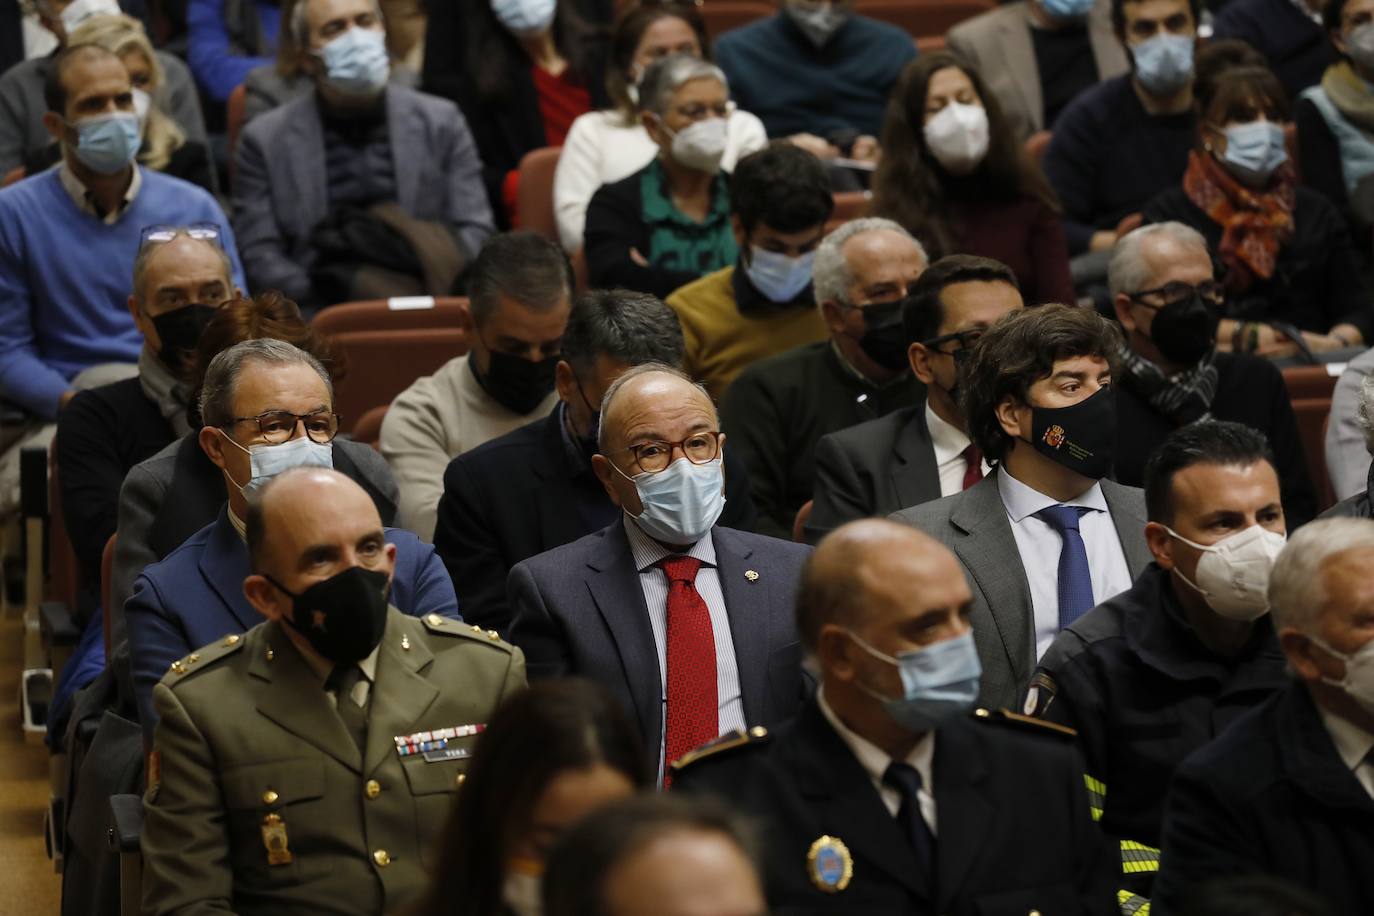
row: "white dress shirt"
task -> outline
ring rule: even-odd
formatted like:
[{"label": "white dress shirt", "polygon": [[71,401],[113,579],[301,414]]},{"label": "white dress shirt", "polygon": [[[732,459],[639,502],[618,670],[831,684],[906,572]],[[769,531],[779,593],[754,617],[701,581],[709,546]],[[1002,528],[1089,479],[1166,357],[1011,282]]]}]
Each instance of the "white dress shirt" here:
[{"label": "white dress shirt", "polygon": [[101,220],[105,225],[114,225],[140,192],[142,181],[140,168],[135,163],[131,180],[115,210],[102,216],[97,212],[93,195],[75,175],[64,159],[54,167],[59,169],[59,182],[77,206],[82,212]]},{"label": "white dress shirt", "polygon": [[1131,587],[1132,582],[1128,564],[1100,484],[1096,483],[1078,498],[1061,503],[1021,482],[1002,467],[998,474],[999,491],[1011,525],[1031,594],[1034,617],[1037,660],[1042,656],[1059,631],[1058,569],[1063,540],[1057,530],[1033,514],[1054,505],[1069,505],[1089,509],[1080,518],[1080,533],[1086,549],[1095,606]]},{"label": "white dress shirt", "polygon": [[[884,783],[883,778],[893,759],[876,745],[849,729],[834,712],[826,700],[823,687],[817,690],[818,705],[826,719],[849,748],[869,777],[888,811],[895,818],[899,812],[902,800],[901,793]],[[932,729],[923,735],[903,762],[912,767],[920,774],[922,786],[918,794],[922,816],[929,828],[932,836],[937,836],[937,810],[933,792],[933,754],[935,734]]]},{"label": "white dress shirt", "polygon": [[[948,496],[962,492],[967,465],[963,452],[972,444],[970,438],[955,426],[940,418],[933,410],[927,400],[925,407],[925,418],[931,439],[939,476],[941,497]],[[980,463],[982,475],[986,476],[991,470],[984,459]]]},{"label": "white dress shirt", "polygon": [[[376,667],[380,643],[364,658],[357,662],[357,667],[361,670],[362,674],[352,688],[350,695],[356,705],[363,708],[367,706],[371,688],[376,676]],[[302,645],[304,638],[299,641],[292,639],[293,646],[324,686],[336,666],[334,662],[321,656],[307,645]],[[326,689],[326,695],[335,709],[339,700],[336,692]],[[283,623],[283,628],[289,625]],[[288,633],[288,639],[293,635]]]},{"label": "white dress shirt", "polygon": [[1342,761],[1369,795],[1374,799],[1374,762],[1370,758],[1374,748],[1374,735],[1346,719],[1319,706],[1320,715]]},{"label": "white dress shirt", "polygon": [[718,707],[718,735],[746,727],[732,632],[716,566],[716,554],[712,536],[703,537],[687,551],[669,549],[643,532],[630,516],[624,515],[623,521],[643,593],[657,652],[660,677],[661,703],[658,779],[661,784],[665,765],[663,758],[667,713],[667,605],[669,586],[666,572],[655,564],[669,556],[690,556],[702,562],[693,586],[707,605],[715,643]]}]

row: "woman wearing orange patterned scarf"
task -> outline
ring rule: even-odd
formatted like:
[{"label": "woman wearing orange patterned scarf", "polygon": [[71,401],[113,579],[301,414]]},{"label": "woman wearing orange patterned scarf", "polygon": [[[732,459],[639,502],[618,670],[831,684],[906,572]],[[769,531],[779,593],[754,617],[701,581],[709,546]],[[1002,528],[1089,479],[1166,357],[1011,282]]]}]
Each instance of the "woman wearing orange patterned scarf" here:
[{"label": "woman wearing orange patterned scarf", "polygon": [[1289,121],[1288,101],[1276,77],[1267,68],[1237,65],[1198,91],[1199,139],[1180,186],[1158,196],[1144,209],[1145,222],[1181,221],[1202,233],[1221,268],[1219,274],[1227,290],[1226,318],[1218,332],[1218,347],[1284,357],[1304,350],[1317,353],[1362,346],[1374,336],[1374,304],[1360,276],[1348,232],[1339,212],[1325,197],[1298,184],[1298,164],[1289,160],[1284,129]]}]

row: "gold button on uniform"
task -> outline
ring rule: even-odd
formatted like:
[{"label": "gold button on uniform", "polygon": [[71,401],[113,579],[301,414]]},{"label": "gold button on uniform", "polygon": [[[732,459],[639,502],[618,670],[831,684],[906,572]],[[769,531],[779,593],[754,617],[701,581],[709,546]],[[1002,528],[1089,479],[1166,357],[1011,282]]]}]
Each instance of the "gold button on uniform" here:
[{"label": "gold button on uniform", "polygon": [[460,772],[461,773],[456,774],[455,780],[455,784],[459,786],[463,784],[465,780],[465,774]]},{"label": "gold button on uniform", "polygon": [[278,793],[273,790],[269,789],[263,793],[262,798],[263,803],[267,805],[275,804],[278,801],[279,797]]},{"label": "gold button on uniform", "polygon": [[365,794],[368,799],[376,799],[381,793],[381,785],[375,780],[369,779],[365,786]]},{"label": "gold button on uniform", "polygon": [[377,849],[372,855],[375,864],[380,867],[385,867],[390,864],[391,858],[388,852],[384,849]]},{"label": "gold button on uniform", "polygon": [[443,623],[443,619],[440,615],[433,613],[426,616],[426,623],[432,626],[439,626]]}]

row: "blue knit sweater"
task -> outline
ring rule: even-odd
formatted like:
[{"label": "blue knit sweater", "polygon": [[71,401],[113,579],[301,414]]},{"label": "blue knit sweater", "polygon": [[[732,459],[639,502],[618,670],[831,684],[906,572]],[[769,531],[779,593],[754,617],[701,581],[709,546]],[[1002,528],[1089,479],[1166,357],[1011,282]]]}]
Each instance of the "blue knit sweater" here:
[{"label": "blue knit sweater", "polygon": [[63,188],[56,167],[0,191],[0,396],[37,416],[53,418],[70,379],[85,368],[105,362],[136,362],[142,340],[126,305],[142,228],[158,224],[186,224],[204,220],[218,224],[234,268],[234,282],[244,289],[242,270],[227,218],[211,195],[193,184],[149,170],[143,170],[141,189],[131,204],[112,226],[82,212]]}]

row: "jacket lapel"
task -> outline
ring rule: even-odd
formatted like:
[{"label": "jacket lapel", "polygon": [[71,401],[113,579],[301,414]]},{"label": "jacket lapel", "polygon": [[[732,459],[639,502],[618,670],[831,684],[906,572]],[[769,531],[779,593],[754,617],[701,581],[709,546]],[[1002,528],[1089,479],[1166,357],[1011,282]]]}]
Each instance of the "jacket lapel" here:
[{"label": "jacket lapel", "polygon": [[535,488],[535,503],[538,513],[541,549],[548,550],[576,540],[586,533],[574,495],[576,481],[570,478],[571,471],[566,462],[561,460],[565,447],[559,427],[562,411],[556,406],[541,427],[539,439],[540,446],[530,466],[531,474],[538,483]]},{"label": "jacket lapel", "polygon": [[298,151],[298,155],[285,156],[284,168],[290,173],[291,203],[289,210],[295,217],[295,247],[304,248],[316,225],[328,215],[327,173],[323,123],[317,93],[313,91],[301,99],[294,117],[287,120],[290,137],[277,148]]},{"label": "jacket lapel", "polygon": [[[383,763],[388,755],[395,752],[394,736],[410,734],[439,694],[437,688],[420,673],[433,661],[433,656],[418,626],[412,623],[393,607],[388,609],[388,619],[378,651],[374,682],[369,702],[366,754],[363,772],[370,773]],[[402,636],[410,637],[407,642],[408,648],[402,648]]]},{"label": "jacket lapel", "polygon": [[1097,68],[1099,82],[1125,72],[1129,69],[1129,61],[1120,41],[1116,37],[1111,21],[1111,3],[1097,2],[1088,15],[1088,32],[1090,44]]},{"label": "jacket lapel", "polygon": [[1335,812],[1341,817],[1374,817],[1374,802],[1350,769],[1345,766],[1313,700],[1303,684],[1293,680],[1281,696],[1274,718],[1277,722],[1276,734],[1283,737],[1277,742],[1283,776],[1293,783],[1299,791]]},{"label": "jacket lapel", "polygon": [[329,700],[321,683],[277,623],[268,622],[262,632],[263,641],[273,654],[268,661],[266,650],[255,655],[250,665],[250,674],[262,681],[257,692],[257,709],[264,716],[328,754],[355,771],[360,771],[361,754]]},{"label": "jacket lapel", "polygon": [[199,563],[200,572],[213,591],[217,594],[226,609],[245,631],[261,622],[261,618],[248,604],[242,590],[243,582],[251,571],[246,547],[228,518],[227,502],[216,518]]},{"label": "jacket lapel", "polygon": [[918,505],[941,497],[939,473],[932,442],[926,421],[924,404],[916,407],[897,438],[893,451],[895,459],[891,472],[891,483],[897,497],[897,504],[903,508]]},{"label": "jacket lapel", "polygon": [[771,577],[764,572],[749,580],[745,575],[753,550],[730,530],[717,527],[712,530],[717,562],[717,571],[730,625],[746,724],[753,725],[768,721],[767,686],[769,654],[768,635],[772,630],[768,618],[774,603],[770,600]]},{"label": "jacket lapel", "polygon": [[418,193],[420,170],[414,166],[418,158],[411,155],[411,151],[426,148],[427,144],[422,128],[412,123],[412,118],[418,113],[402,104],[403,95],[389,83],[385,90],[388,131],[398,203],[406,213],[425,212],[433,208],[419,206]]},{"label": "jacket lapel", "polygon": [[1115,482],[1104,479],[1101,483],[1104,497],[1106,501],[1133,580],[1154,560],[1143,535],[1147,520],[1138,512],[1136,506],[1126,498],[1126,489]]},{"label": "jacket lapel", "polygon": [[986,767],[965,723],[956,721],[936,732],[933,765],[934,794],[938,815],[938,831],[935,846],[938,904],[937,911],[944,912],[951,910],[970,868],[978,858],[979,851],[993,825],[995,810],[980,787],[987,777]]},{"label": "jacket lapel", "polygon": [[1031,128],[1037,131],[1044,128],[1043,99],[1039,74],[1030,32],[1029,12],[1022,10],[1020,16],[1008,16],[1001,18],[998,24],[998,39],[1002,57],[1008,72],[1015,75],[1014,82],[1021,96]]}]

